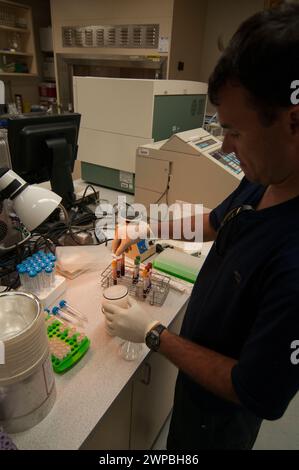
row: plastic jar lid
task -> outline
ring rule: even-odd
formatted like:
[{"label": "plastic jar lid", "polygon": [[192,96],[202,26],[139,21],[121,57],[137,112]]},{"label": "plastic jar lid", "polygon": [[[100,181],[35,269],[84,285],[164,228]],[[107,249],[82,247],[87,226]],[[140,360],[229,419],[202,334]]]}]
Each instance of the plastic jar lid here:
[{"label": "plastic jar lid", "polygon": [[114,285],[116,286],[112,286],[105,289],[103,293],[103,297],[108,300],[115,300],[120,299],[128,295],[128,290],[126,286],[120,285]]}]

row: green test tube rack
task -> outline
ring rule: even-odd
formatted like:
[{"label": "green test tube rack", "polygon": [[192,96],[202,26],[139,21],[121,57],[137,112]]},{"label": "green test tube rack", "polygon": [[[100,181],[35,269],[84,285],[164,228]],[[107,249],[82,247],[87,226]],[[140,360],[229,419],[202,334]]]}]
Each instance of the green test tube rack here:
[{"label": "green test tube rack", "polygon": [[52,315],[46,315],[47,329],[47,334],[50,342],[55,339],[67,345],[69,351],[64,358],[58,358],[55,354],[51,353],[51,359],[54,372],[61,374],[67,371],[80,361],[90,347],[90,341],[88,337],[84,335],[80,340],[81,333],[77,331],[70,334],[69,333],[76,328],[67,326],[62,322],[57,319],[53,319]]}]

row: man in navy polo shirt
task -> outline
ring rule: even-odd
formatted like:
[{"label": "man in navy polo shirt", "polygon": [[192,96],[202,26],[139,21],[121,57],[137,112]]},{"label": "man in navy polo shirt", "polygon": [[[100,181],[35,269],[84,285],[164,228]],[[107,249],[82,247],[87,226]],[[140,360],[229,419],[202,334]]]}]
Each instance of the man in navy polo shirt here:
[{"label": "man in navy polo shirt", "polygon": [[[299,388],[299,366],[292,359],[292,345],[299,335],[299,105],[296,101],[293,86],[299,77],[299,6],[294,4],[256,14],[241,25],[220,59],[209,81],[209,95],[218,112],[219,120],[226,133],[223,145],[223,152],[235,152],[240,161],[245,177],[237,189],[227,199],[204,218],[204,240],[216,240],[194,286],[180,335],[174,335],[157,323],[153,325],[142,308],[135,302],[126,310],[108,305],[105,307],[108,332],[129,340],[144,342],[170,360],[179,368],[172,419],[168,439],[168,449],[251,449],[254,443],[263,419],[274,420],[280,418]],[[113,248],[119,255],[133,240],[120,240],[116,237]]]}]

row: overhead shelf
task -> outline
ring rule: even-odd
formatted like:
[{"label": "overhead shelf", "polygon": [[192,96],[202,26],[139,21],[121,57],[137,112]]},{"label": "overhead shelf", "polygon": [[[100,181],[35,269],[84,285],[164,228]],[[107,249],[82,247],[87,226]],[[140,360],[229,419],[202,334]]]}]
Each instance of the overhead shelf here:
[{"label": "overhead shelf", "polygon": [[[0,0],[0,71],[0,77],[37,76],[36,53],[34,39],[32,17],[32,8],[28,5],[5,0]],[[16,71],[21,69],[21,72]]]},{"label": "overhead shelf", "polygon": [[33,57],[33,54],[31,53],[24,52],[12,51],[0,50],[0,54],[3,55],[9,55],[24,56]]},{"label": "overhead shelf", "polygon": [[39,76],[35,73],[24,73],[12,72],[8,73],[4,72],[2,72],[0,73],[0,77],[2,76],[19,77],[17,76],[23,77],[27,77],[25,76],[31,77],[35,77]]},{"label": "overhead shelf", "polygon": [[0,25],[0,30],[7,31],[11,31],[21,33],[30,33],[30,30],[26,28],[10,27],[11,26]]}]

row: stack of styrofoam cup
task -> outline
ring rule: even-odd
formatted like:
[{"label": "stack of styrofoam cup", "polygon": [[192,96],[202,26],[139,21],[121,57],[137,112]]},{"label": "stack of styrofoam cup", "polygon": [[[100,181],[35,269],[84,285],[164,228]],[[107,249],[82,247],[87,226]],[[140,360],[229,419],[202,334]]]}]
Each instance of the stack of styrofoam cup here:
[{"label": "stack of styrofoam cup", "polygon": [[29,293],[14,291],[0,294],[0,340],[2,353],[0,359],[0,425],[8,432],[18,432],[29,428],[36,424],[47,415],[54,403],[56,394],[54,376],[49,355],[49,348],[44,315],[41,305],[37,297]]}]

